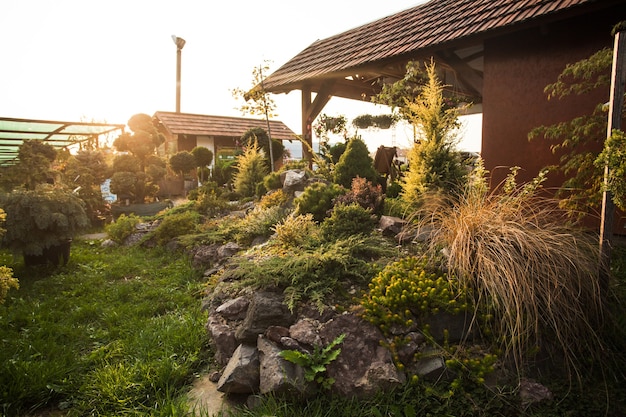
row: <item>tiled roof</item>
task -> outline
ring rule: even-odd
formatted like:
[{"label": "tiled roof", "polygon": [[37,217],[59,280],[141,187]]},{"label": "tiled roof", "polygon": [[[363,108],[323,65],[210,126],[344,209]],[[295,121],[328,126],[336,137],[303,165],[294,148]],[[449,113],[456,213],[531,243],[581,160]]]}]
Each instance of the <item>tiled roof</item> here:
[{"label": "tiled roof", "polygon": [[306,80],[327,78],[341,74],[350,75],[354,70],[370,64],[421,52],[438,50],[476,38],[536,21],[552,18],[565,12],[582,13],[582,7],[620,3],[616,0],[432,0],[423,4],[313,43],[265,79],[265,89],[272,92],[286,92],[301,87]]},{"label": "tiled roof", "polygon": [[[249,118],[205,115],[182,113],[157,111],[154,115],[171,134],[182,135],[180,134],[193,135],[216,136],[239,138],[250,129],[255,128],[261,128],[267,131],[267,123],[265,119],[253,119]],[[296,134],[286,126],[282,121],[270,120],[271,135],[273,139],[287,140],[291,140],[295,138]]]}]

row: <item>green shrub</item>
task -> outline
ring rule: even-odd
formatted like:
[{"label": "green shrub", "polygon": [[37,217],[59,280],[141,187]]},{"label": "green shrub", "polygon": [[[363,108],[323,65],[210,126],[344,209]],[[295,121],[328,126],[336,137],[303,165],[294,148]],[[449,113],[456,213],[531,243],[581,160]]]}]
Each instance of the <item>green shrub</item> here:
[{"label": "green shrub", "polygon": [[333,205],[333,200],[340,195],[346,192],[344,188],[336,184],[328,184],[321,182],[310,184],[299,197],[295,199],[294,203],[296,207],[296,214],[302,214],[311,213],[315,221],[320,222],[327,216],[329,211]]},{"label": "green shrub", "polygon": [[333,177],[334,182],[346,188],[350,188],[353,178],[358,176],[366,179],[371,182],[377,182],[378,175],[374,168],[372,159],[365,143],[362,139],[355,137],[350,140],[345,151],[341,156],[334,168]]},{"label": "green shrub", "polygon": [[121,214],[114,223],[109,224],[104,228],[110,239],[111,239],[117,243],[122,244],[125,240],[129,236],[136,232],[136,226],[142,222],[142,219],[134,214]]},{"label": "green shrub", "polygon": [[274,226],[282,220],[285,216],[285,210],[277,205],[272,207],[264,208],[257,207],[248,213],[245,218],[241,219],[235,226],[235,231],[234,236],[238,243],[250,244],[254,238],[261,237],[267,237],[271,235]]},{"label": "green shrub", "polygon": [[196,228],[200,221],[201,217],[199,213],[195,211],[188,210],[188,211],[181,212],[165,216],[154,232],[154,236],[159,244],[164,244],[179,236],[187,234],[191,234],[195,232]]},{"label": "green shrub", "polygon": [[385,194],[387,198],[397,198],[400,194],[402,190],[402,185],[397,181],[392,181],[387,187],[386,192]]},{"label": "green shrub", "polygon": [[280,173],[276,171],[274,171],[265,176],[263,180],[263,183],[267,191],[276,190],[282,188],[282,185],[280,177]]},{"label": "green shrub", "polygon": [[262,208],[266,208],[274,206],[286,207],[291,200],[291,198],[288,194],[284,193],[282,189],[278,189],[268,193],[262,196],[258,204],[258,206]]},{"label": "green shrub", "polygon": [[301,215],[291,215],[287,217],[281,222],[275,225],[273,229],[276,234],[276,238],[280,243],[286,247],[309,247],[319,241],[320,230],[319,225],[315,222],[311,213]]},{"label": "green shrub", "polygon": [[377,224],[377,220],[370,209],[363,208],[358,203],[347,204],[349,205],[339,204],[332,209],[330,217],[324,219],[321,225],[321,232],[324,240],[331,241],[359,234],[366,235],[372,232]]}]

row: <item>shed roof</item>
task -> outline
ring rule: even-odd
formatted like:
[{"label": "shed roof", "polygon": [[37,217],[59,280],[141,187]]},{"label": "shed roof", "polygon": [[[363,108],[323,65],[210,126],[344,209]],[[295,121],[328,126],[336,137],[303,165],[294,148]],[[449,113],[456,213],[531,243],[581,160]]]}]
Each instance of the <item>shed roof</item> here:
[{"label": "shed roof", "polygon": [[92,122],[74,122],[0,117],[0,165],[10,165],[16,162],[20,145],[26,140],[39,140],[58,149],[65,148],[117,130],[123,131],[125,125],[121,124],[98,123]]},{"label": "shed roof", "polygon": [[[206,115],[159,111],[154,114],[154,118],[158,119],[169,133],[177,135],[219,136],[228,137],[239,138],[250,129],[255,128],[261,128],[267,131],[267,123],[265,119],[254,119],[250,118]],[[275,120],[269,120],[272,139],[287,140],[292,140],[296,138],[296,134],[286,126],[283,122]]]},{"label": "shed roof", "polygon": [[401,78],[405,71],[404,64],[409,59],[418,59],[435,55],[436,60],[454,70],[455,86],[458,93],[479,97],[482,84],[482,44],[480,39],[530,24],[540,23],[612,4],[618,4],[619,0],[432,0],[428,2],[315,42],[294,57],[264,80],[264,87],[268,92],[283,93],[296,89],[308,88],[319,93],[325,81],[333,80],[332,94],[346,98],[361,99],[376,93],[373,85],[383,77]]}]

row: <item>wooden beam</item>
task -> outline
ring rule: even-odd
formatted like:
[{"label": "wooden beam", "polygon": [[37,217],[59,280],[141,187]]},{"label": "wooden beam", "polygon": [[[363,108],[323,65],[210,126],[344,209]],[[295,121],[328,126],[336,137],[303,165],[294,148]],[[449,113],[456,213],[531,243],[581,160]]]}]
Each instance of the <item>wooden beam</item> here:
[{"label": "wooden beam", "polygon": [[[611,137],[613,130],[621,128],[621,118],[623,106],[626,78],[626,31],[623,30],[616,33],[614,43],[614,47],[611,84],[608,121],[607,130],[607,138]],[[606,189],[611,175],[609,166],[605,165],[604,178],[605,191],[603,191],[600,236],[600,283],[602,290],[607,291],[609,286],[609,279],[611,248],[613,232],[613,221],[615,209],[612,193]]]},{"label": "wooden beam", "polygon": [[471,94],[482,98],[483,78],[477,71],[470,67],[467,63],[452,52],[439,52],[437,55],[437,59],[449,66],[456,74],[459,80]]}]

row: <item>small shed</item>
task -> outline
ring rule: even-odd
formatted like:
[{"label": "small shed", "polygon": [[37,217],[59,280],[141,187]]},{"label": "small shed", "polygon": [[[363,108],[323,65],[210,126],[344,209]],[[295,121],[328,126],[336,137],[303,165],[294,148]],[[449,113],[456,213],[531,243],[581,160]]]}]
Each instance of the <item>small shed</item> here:
[{"label": "small shed", "polygon": [[[154,121],[158,128],[166,137],[166,141],[160,152],[165,155],[171,155],[180,151],[189,151],[198,146],[206,147],[217,157],[221,155],[231,155],[236,148],[241,137],[249,130],[255,128],[268,129],[266,119],[254,119],[250,118],[206,115],[158,111],[153,116]],[[295,133],[286,126],[283,122],[275,120],[269,120],[272,139],[287,141],[297,140]]]}]

